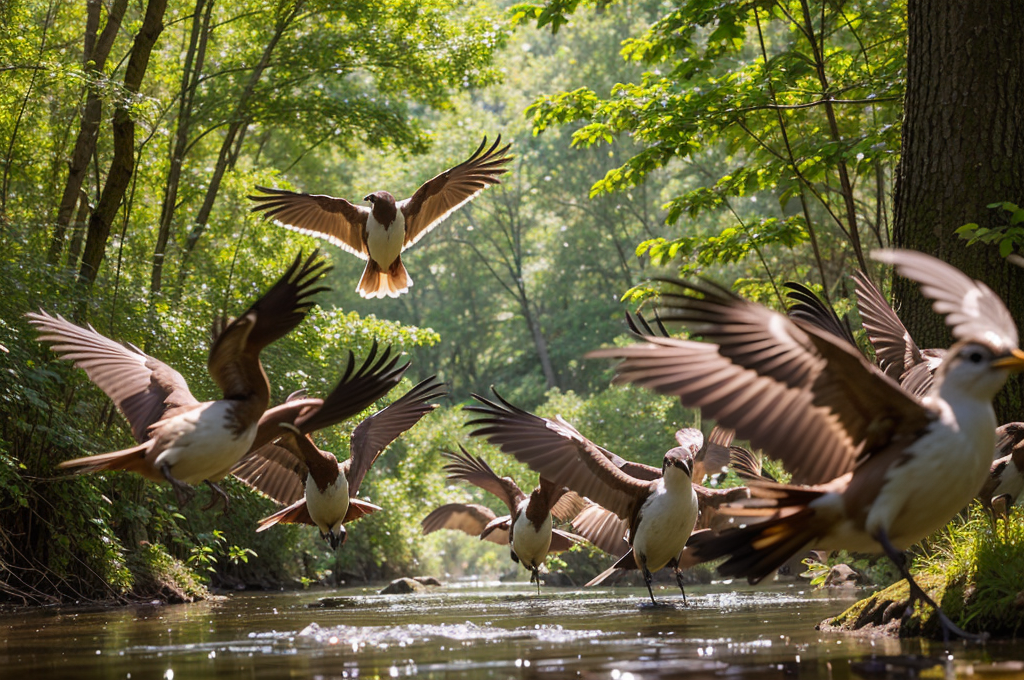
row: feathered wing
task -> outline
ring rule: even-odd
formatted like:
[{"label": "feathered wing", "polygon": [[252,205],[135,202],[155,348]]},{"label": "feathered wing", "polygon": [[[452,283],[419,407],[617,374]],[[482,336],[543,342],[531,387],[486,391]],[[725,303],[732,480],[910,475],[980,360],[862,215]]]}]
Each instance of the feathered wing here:
[{"label": "feathered wing", "polygon": [[209,373],[225,395],[243,395],[267,389],[266,380],[258,360],[259,350],[293,330],[304,318],[313,305],[312,296],[329,289],[316,285],[331,268],[315,251],[304,261],[300,252],[291,265],[272,287],[220,333],[211,347],[208,362]]},{"label": "feathered wing", "polygon": [[171,409],[195,405],[199,403],[190,392],[185,380],[177,371],[133,346],[124,346],[100,334],[91,327],[84,328],[76,325],[59,316],[55,317],[41,311],[26,314],[31,324],[41,332],[36,341],[53,343],[52,349],[62,359],[74,362],[75,367],[85,370],[88,376],[114,403],[129,422],[134,438],[140,443],[148,439],[148,428]]},{"label": "feathered wing", "polygon": [[574,532],[605,552],[620,557],[627,553],[630,547],[626,539],[629,528],[629,520],[620,518],[614,513],[594,503],[590,503],[571,522]]},{"label": "feathered wing", "polygon": [[853,274],[859,311],[863,325],[874,348],[876,361],[883,372],[895,380],[900,380],[906,370],[910,367],[922,362],[921,352],[907,330],[881,292],[864,272],[858,271]]},{"label": "feathered wing", "polygon": [[552,529],[552,535],[549,547],[548,554],[563,552],[569,550],[575,545],[584,542],[583,537],[569,533],[559,529]]},{"label": "feathered wing", "polygon": [[485,438],[528,466],[556,485],[564,486],[594,501],[625,518],[632,516],[636,498],[649,488],[651,482],[639,479],[620,469],[605,451],[562,422],[541,418],[512,405],[495,392],[498,403],[473,394],[482,405],[464,407],[476,416],[466,424],[474,429],[470,435]]},{"label": "feathered wing", "polygon": [[[423,535],[429,534],[441,529],[448,529],[457,530],[473,536],[480,536],[486,526],[497,518],[495,513],[485,506],[476,504],[450,503],[439,507],[434,510],[421,521]],[[504,545],[508,545],[508,532],[490,532],[485,540]]]},{"label": "feathered wing", "polygon": [[294,192],[257,186],[262,195],[249,195],[249,199],[255,202],[252,212],[262,212],[265,218],[271,219],[281,226],[306,235],[324,239],[336,246],[364,260],[368,259],[365,231],[370,209],[356,205],[343,198],[321,195]]},{"label": "feathered wing", "polygon": [[404,249],[413,245],[456,210],[482,192],[487,186],[500,183],[498,177],[509,170],[506,166],[513,158],[507,154],[511,144],[499,148],[501,140],[500,134],[493,144],[485,150],[487,143],[486,137],[470,158],[436,176],[419,187],[411,197],[398,203],[398,208],[404,213],[406,229]]},{"label": "feathered wing", "polygon": [[481,457],[470,454],[465,448],[459,445],[460,452],[442,451],[442,455],[451,461],[444,466],[449,480],[466,482],[486,491],[497,497],[504,503],[512,514],[520,503],[526,496],[510,477],[499,477]]},{"label": "feathered wing", "polygon": [[984,283],[974,280],[958,269],[932,256],[909,250],[877,250],[870,253],[873,259],[892,265],[900,275],[919,283],[922,295],[933,301],[933,310],[945,316],[945,324],[951,328],[953,336],[959,340],[982,337],[1006,351],[1018,347],[1018,332],[1013,317],[1000,298]]},{"label": "feathered wing", "polygon": [[280,438],[278,443],[266,444],[252,451],[235,465],[231,472],[237,478],[249,486],[260,491],[276,501],[285,505],[294,503],[305,496],[305,479],[309,471],[293,436]]},{"label": "feathered wing", "polygon": [[857,347],[856,342],[848,326],[841,320],[832,307],[819,298],[812,290],[802,284],[794,282],[785,282],[784,287],[788,289],[787,297],[796,302],[788,308],[787,313],[791,318],[798,319],[816,327],[823,331],[847,342],[853,347]]},{"label": "feathered wing", "polygon": [[[700,484],[708,474],[717,474],[728,467],[730,458],[729,447],[735,435],[733,430],[716,425],[711,432],[698,453],[694,458],[692,479],[695,484]],[[680,439],[677,432],[677,441]]]},{"label": "feathered wing", "polygon": [[381,453],[400,435],[411,428],[425,415],[439,406],[428,402],[443,397],[447,392],[436,376],[432,376],[416,385],[392,404],[366,419],[356,427],[352,434],[350,444],[350,463],[347,474],[350,495],[355,496],[367,472]]},{"label": "feathered wing", "polygon": [[864,359],[857,350],[832,335],[741,298],[710,282],[695,284],[676,282],[683,292],[664,293],[661,299],[662,319],[683,321],[707,342],[648,336],[646,344],[594,351],[587,356],[619,358],[616,381],[641,384],[660,393],[679,396],[685,406],[702,408],[702,414],[737,432],[738,436],[783,458],[797,483],[814,483],[836,478],[852,468],[860,455],[868,455],[896,437],[914,437],[933,416],[916,400]]}]

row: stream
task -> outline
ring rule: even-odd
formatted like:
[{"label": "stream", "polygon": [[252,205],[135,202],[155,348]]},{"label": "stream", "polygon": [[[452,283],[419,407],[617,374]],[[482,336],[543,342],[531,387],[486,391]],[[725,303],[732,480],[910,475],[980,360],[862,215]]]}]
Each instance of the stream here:
[{"label": "stream", "polygon": [[477,582],[451,585],[411,595],[378,595],[370,588],[263,593],[236,593],[211,601],[185,605],[149,605],[110,609],[62,608],[0,613],[0,678],[161,678],[165,680],[224,677],[263,678],[299,677],[322,678],[551,678],[572,677],[632,680],[681,676],[731,678],[833,678],[988,677],[1009,680],[1024,677],[1024,642],[999,641],[983,644],[950,643],[821,633],[814,629],[819,620],[839,613],[865,593],[859,590],[819,591],[800,583],[755,588],[737,583],[687,587],[687,606],[675,588],[654,591],[663,605],[652,607],[644,590],[630,588],[544,589],[539,597],[532,585]]}]

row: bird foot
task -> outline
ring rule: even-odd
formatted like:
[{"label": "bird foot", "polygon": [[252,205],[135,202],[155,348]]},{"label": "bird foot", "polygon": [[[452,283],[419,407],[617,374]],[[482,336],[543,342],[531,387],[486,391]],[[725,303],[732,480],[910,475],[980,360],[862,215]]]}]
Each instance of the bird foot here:
[{"label": "bird foot", "polygon": [[211,489],[211,501],[201,509],[205,511],[211,509],[220,502],[223,502],[223,512],[227,513],[230,499],[227,493],[218,485],[208,480],[205,480],[206,485]]},{"label": "bird foot", "polygon": [[176,499],[180,508],[185,507],[194,497],[196,493],[194,489],[189,485],[175,478],[171,473],[169,465],[165,463],[161,467],[161,471],[164,476],[171,485],[175,493]]},{"label": "bird foot", "polygon": [[675,569],[675,576],[683,597],[683,602],[684,606],[688,606],[688,603],[686,597],[684,585],[682,575],[682,573],[679,569]]}]

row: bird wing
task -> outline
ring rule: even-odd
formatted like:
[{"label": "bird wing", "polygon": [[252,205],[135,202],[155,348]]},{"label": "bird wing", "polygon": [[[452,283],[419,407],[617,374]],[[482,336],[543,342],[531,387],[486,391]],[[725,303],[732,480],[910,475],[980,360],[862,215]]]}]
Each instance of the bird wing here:
[{"label": "bird wing", "polygon": [[799,319],[837,337],[857,348],[856,342],[850,330],[845,323],[841,320],[832,307],[819,298],[812,290],[802,284],[794,282],[785,282],[784,287],[788,289],[787,297],[797,302],[787,308],[787,314],[792,318]]},{"label": "bird wing", "polygon": [[654,316],[655,324],[652,326],[644,316],[639,312],[635,312],[635,317],[627,312],[626,317],[627,325],[632,333],[639,336],[652,336],[669,337],[671,336],[656,312]]},{"label": "bird wing", "polygon": [[[450,503],[436,508],[421,521],[422,533],[426,535],[442,529],[458,530],[473,536],[480,536],[485,526],[496,518],[496,514],[488,507],[476,504]],[[507,534],[504,543],[508,543]]]},{"label": "bird wing", "polygon": [[471,395],[483,404],[463,408],[477,415],[466,424],[475,428],[471,435],[485,438],[528,466],[556,485],[564,486],[600,504],[624,518],[630,517],[637,497],[649,488],[651,482],[636,478],[617,466],[605,451],[583,436],[573,428],[558,421],[542,418],[513,406],[495,391],[498,402],[491,401],[478,395]]},{"label": "bird wing", "polygon": [[291,265],[271,288],[238,317],[228,324],[215,340],[209,354],[208,371],[225,395],[250,394],[258,385],[265,386],[266,379],[258,359],[259,350],[293,330],[304,318],[314,303],[309,297],[329,289],[315,284],[331,269],[315,250],[304,262],[300,252]]},{"label": "bird wing", "polygon": [[392,404],[362,421],[353,431],[350,442],[350,463],[347,474],[350,495],[355,496],[367,472],[381,453],[401,434],[414,426],[424,415],[437,408],[437,404],[427,403],[433,399],[438,399],[447,393],[443,384],[433,376],[416,385]]},{"label": "bird wing", "polygon": [[511,513],[515,512],[519,504],[526,496],[511,478],[498,476],[481,457],[470,454],[465,448],[459,445],[460,452],[442,451],[442,455],[451,461],[444,466],[444,470],[448,473],[447,479],[455,481],[465,481],[494,495],[505,503]]},{"label": "bird wing", "polygon": [[[618,468],[626,474],[639,480],[650,481],[659,479],[663,476],[661,469],[645,464],[627,460],[592,442],[593,446]],[[554,420],[568,432],[570,432],[582,440],[586,439],[575,427],[559,415],[556,415]]]},{"label": "bird wing", "polygon": [[584,542],[585,538],[554,528],[552,530],[551,541],[549,545],[549,554],[563,552],[569,550],[575,545]]},{"label": "bird wing", "polygon": [[[575,492],[571,491],[565,491],[558,499],[550,509],[551,514],[558,520],[562,522],[566,522],[570,521],[580,513],[589,503]],[[541,485],[548,481],[541,477]]]},{"label": "bird wing", "polygon": [[272,219],[281,226],[313,237],[325,239],[338,247],[363,259],[368,259],[365,231],[370,210],[363,206],[356,205],[345,199],[330,196],[295,192],[256,186],[265,195],[249,195],[249,199],[255,202],[252,212],[263,212],[266,219]]},{"label": "bird wing", "polygon": [[102,335],[91,327],[80,327],[59,316],[55,317],[41,311],[26,314],[30,323],[41,332],[36,341],[54,343],[51,348],[62,359],[74,362],[75,366],[86,371],[88,376],[115,404],[129,422],[134,437],[139,444],[149,438],[148,429],[169,410],[198,404],[180,373],[134,346],[124,346]]},{"label": "bird wing", "polygon": [[695,284],[675,282],[683,291],[662,294],[662,318],[686,322],[705,342],[648,336],[646,344],[599,350],[587,356],[625,359],[617,368],[616,381],[638,383],[664,394],[677,395],[687,407],[700,407],[703,414],[736,431],[738,436],[784,460],[796,483],[812,483],[832,479],[851,469],[860,456],[881,448],[895,436],[916,435],[934,416],[919,402],[869,363],[855,348],[814,327],[742,299],[722,287],[705,281]]},{"label": "bird wing", "polygon": [[860,316],[869,339],[875,349],[876,361],[881,369],[893,379],[900,380],[905,371],[923,362],[921,352],[907,330],[881,292],[864,272],[858,271],[853,275]]},{"label": "bird wing", "polygon": [[247,485],[265,494],[279,503],[290,505],[305,496],[305,481],[308,470],[304,457],[292,435],[281,438],[277,443],[266,444],[251,452],[234,466],[231,472],[234,476]]},{"label": "bird wing", "polygon": [[626,537],[629,527],[629,520],[620,518],[614,513],[596,504],[591,503],[572,520],[572,526],[575,533],[583,537],[601,550],[621,558],[630,549]]},{"label": "bird wing", "polygon": [[[717,474],[728,467],[730,458],[729,447],[735,435],[733,430],[716,425],[712,430],[704,444],[694,459],[692,478],[695,484],[700,484],[705,476],[709,474]],[[677,440],[682,445],[684,444],[677,432]]]},{"label": "bird wing", "polygon": [[945,316],[945,322],[956,339],[982,338],[1006,352],[1018,346],[1018,331],[1012,316],[1000,298],[985,284],[971,278],[953,266],[929,255],[913,250],[874,250],[870,256],[876,260],[893,265],[899,274],[919,283],[922,295],[932,301],[934,311]]},{"label": "bird wing", "polygon": [[398,204],[404,215],[406,228],[404,249],[413,245],[457,209],[474,198],[488,186],[500,183],[498,177],[509,170],[504,166],[513,159],[507,153],[511,144],[499,148],[501,140],[500,134],[493,144],[485,150],[487,143],[486,136],[474,153],[465,161],[439,174],[419,187],[412,196]]}]

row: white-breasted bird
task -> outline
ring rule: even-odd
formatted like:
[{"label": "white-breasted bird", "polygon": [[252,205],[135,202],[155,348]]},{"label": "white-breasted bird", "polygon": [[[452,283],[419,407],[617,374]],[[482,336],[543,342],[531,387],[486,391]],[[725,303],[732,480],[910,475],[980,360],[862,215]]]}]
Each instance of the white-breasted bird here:
[{"label": "white-breasted bird", "polygon": [[886,553],[910,584],[911,602],[922,601],[934,607],[944,633],[965,636],[912,579],[902,551],[941,528],[977,494],[989,472],[995,436],[994,397],[1011,373],[1024,370],[1024,353],[1018,347],[1017,327],[1002,301],[988,287],[938,259],[913,251],[878,251],[872,257],[895,266],[900,274],[917,281],[937,312],[944,314],[958,342],[948,351],[928,394],[920,399],[899,386],[845,342],[813,326],[744,300],[712,282],[676,283],[683,291],[661,294],[661,318],[685,322],[696,340],[648,337],[645,344],[595,351],[590,356],[617,358],[616,378],[676,396],[788,465],[795,482],[832,481],[807,487],[750,481],[751,500],[738,502],[734,512],[760,517],[764,522],[697,539],[684,555],[700,561],[730,556],[719,568],[722,574],[761,581],[793,554],[808,547]]},{"label": "white-breasted bird", "polygon": [[694,528],[698,515],[698,501],[692,481],[694,459],[704,441],[698,429],[695,436],[681,436],[684,444],[665,453],[661,469],[628,461],[593,443],[565,421],[542,418],[514,406],[495,392],[496,401],[473,395],[482,404],[464,407],[475,415],[466,425],[473,428],[471,435],[485,438],[557,485],[566,487],[629,522],[629,550],[609,570],[586,585],[596,585],[619,569],[641,569],[652,601],[656,604],[651,587],[652,572],[669,565],[675,569],[679,586],[683,589],[677,559]]},{"label": "white-breasted bird", "polygon": [[545,561],[548,554],[565,551],[583,539],[552,527],[552,516],[565,522],[580,510],[583,502],[574,494],[542,477],[538,485],[529,495],[525,494],[511,477],[498,477],[482,457],[474,456],[460,446],[460,452],[442,451],[449,461],[444,467],[450,481],[464,481],[492,494],[500,499],[510,511],[508,515],[498,516],[487,507],[475,504],[451,503],[438,507],[420,522],[425,535],[441,529],[459,530],[495,543],[509,545],[512,560],[521,564],[531,572],[531,583],[536,582],[539,594],[540,582],[539,568]]},{"label": "white-breasted bird", "polygon": [[363,298],[399,297],[413,284],[401,259],[402,252],[413,245],[457,209],[474,198],[488,186],[500,183],[498,177],[507,171],[506,165],[513,159],[507,153],[511,145],[500,147],[501,135],[488,149],[486,137],[474,153],[465,161],[439,174],[423,184],[409,198],[399,201],[388,191],[374,191],[363,198],[371,204],[369,208],[332,196],[293,192],[256,186],[262,194],[249,196],[256,204],[252,212],[262,212],[281,226],[328,241],[367,262],[356,290]]},{"label": "white-breasted bird", "polygon": [[270,386],[260,361],[260,350],[297,327],[314,303],[310,297],[327,289],[317,284],[330,268],[315,252],[304,261],[300,253],[284,274],[269,290],[218,334],[210,349],[207,369],[223,394],[223,399],[201,402],[195,399],[180,373],[136,347],[123,345],[103,336],[90,327],[84,328],[44,312],[27,314],[31,324],[41,331],[37,341],[53,343],[52,350],[85,371],[91,380],[110,397],[129,422],[137,447],[62,462],[58,467],[85,472],[120,469],[135,472],[152,481],[171,483],[182,506],[196,493],[189,485],[205,482],[227,505],[227,495],[215,483],[228,474],[234,464],[248,451],[257,434],[259,420],[269,404]]},{"label": "white-breasted bird", "polygon": [[333,453],[319,449],[308,433],[292,425],[292,432],[250,453],[231,470],[238,479],[287,506],[259,522],[257,532],[263,531],[279,523],[297,523],[317,526],[322,537],[335,549],[345,541],[347,533],[343,525],[381,508],[357,497],[362,480],[381,453],[399,436],[412,427],[425,415],[438,406],[429,402],[446,394],[441,382],[432,377],[422,381],[393,403],[362,421],[353,431],[350,441],[350,458],[340,463]]}]

